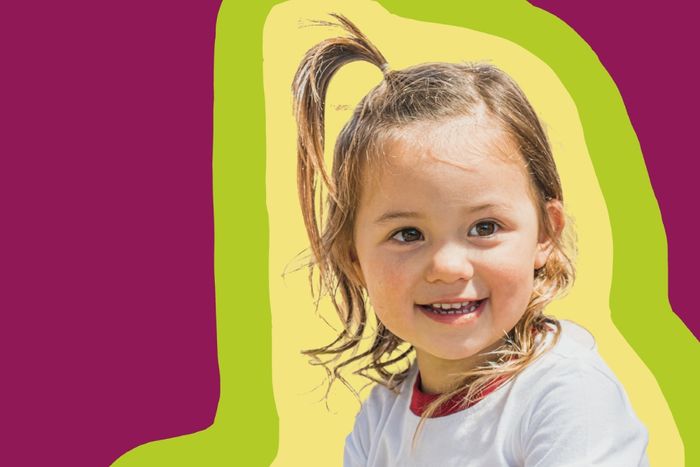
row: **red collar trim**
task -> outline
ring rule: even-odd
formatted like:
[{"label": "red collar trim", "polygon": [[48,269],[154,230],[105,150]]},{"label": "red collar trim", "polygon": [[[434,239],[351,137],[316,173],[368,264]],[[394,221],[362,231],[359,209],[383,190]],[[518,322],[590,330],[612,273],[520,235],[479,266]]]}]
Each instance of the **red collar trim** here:
[{"label": "red collar trim", "polygon": [[[507,378],[502,377],[495,380],[483,390],[480,396],[466,405],[463,405],[464,393],[459,393],[441,405],[430,418],[438,418],[456,413],[466,409],[474,405],[480,401],[503,384]],[[420,389],[421,381],[420,373],[418,372],[413,388],[410,406],[411,412],[417,416],[422,416],[427,406],[438,398],[441,394],[429,394],[424,392]]]}]

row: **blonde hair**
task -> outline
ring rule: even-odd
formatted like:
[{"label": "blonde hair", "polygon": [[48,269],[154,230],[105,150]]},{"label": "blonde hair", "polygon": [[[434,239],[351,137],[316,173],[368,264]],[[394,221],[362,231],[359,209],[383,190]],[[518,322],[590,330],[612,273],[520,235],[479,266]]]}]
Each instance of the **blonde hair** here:
[{"label": "blonde hair", "polygon": [[[504,339],[504,344],[493,352],[491,361],[464,374],[460,385],[431,403],[423,414],[421,424],[454,395],[463,394],[464,405],[479,399],[483,391],[496,380],[514,377],[545,350],[545,342],[553,346],[561,331],[558,320],[543,314],[545,306],[568,289],[574,280],[574,269],[569,250],[573,253],[573,241],[557,232],[548,220],[547,203],[552,200],[563,201],[562,188],[547,137],[538,118],[522,91],[512,79],[494,66],[487,64],[426,63],[400,70],[390,70],[385,58],[355,25],[342,15],[332,14],[349,36],[326,39],[310,49],[303,58],[293,81],[294,111],[298,128],[298,192],[312,255],[311,272],[316,268],[319,274],[318,298],[328,295],[344,327],[329,345],[304,351],[314,365],[322,365],[329,374],[328,391],[335,380],[339,380],[356,393],[343,376],[341,371],[348,365],[366,358],[370,361],[355,372],[396,391],[408,374],[408,367],[396,371],[396,363],[408,361],[413,348],[400,348],[402,341],[378,321],[370,348],[359,353],[359,345],[368,332],[366,291],[353,266],[356,256],[353,244],[353,228],[365,167],[378,161],[381,144],[391,133],[415,122],[433,122],[472,114],[483,105],[488,114],[514,141],[526,165],[534,199],[539,211],[540,230],[553,241],[553,249],[545,266],[534,272],[534,290],[524,315]],[[345,64],[360,60],[374,64],[383,72],[385,78],[363,98],[338,136],[330,176],[324,165],[324,114],[326,94],[331,77]],[[327,214],[323,216],[323,186],[327,189]],[[554,339],[547,341],[541,338],[554,326]]]}]

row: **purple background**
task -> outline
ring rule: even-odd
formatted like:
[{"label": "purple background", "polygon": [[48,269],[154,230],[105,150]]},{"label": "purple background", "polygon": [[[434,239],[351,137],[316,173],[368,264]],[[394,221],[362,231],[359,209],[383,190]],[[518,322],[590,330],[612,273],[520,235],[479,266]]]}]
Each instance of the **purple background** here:
[{"label": "purple background", "polygon": [[[202,429],[212,422],[219,394],[215,336],[211,170],[214,28],[219,1],[124,1],[115,3],[84,1],[68,2],[17,2],[0,7],[0,36],[3,46],[0,141],[3,228],[1,289],[3,377],[1,414],[6,434],[0,453],[1,465],[105,465],[138,444]],[[619,86],[642,145],[669,238],[671,303],[696,336],[700,328],[699,318],[690,314],[692,270],[699,258],[693,230],[699,184],[693,180],[697,145],[691,127],[698,104],[694,50],[694,16],[666,1],[663,8],[634,2],[634,15],[621,3],[534,1],[535,5],[551,10],[575,28],[594,49]]]},{"label": "purple background", "polygon": [[213,216],[211,170],[214,30],[219,1],[135,1],[105,2],[88,0],[65,2],[3,2],[0,13],[2,53],[2,135],[0,139],[2,206],[2,338],[3,372],[1,417],[5,434],[0,451],[0,465],[105,466],[127,450],[148,441],[202,429],[212,422],[218,398],[213,271]]}]

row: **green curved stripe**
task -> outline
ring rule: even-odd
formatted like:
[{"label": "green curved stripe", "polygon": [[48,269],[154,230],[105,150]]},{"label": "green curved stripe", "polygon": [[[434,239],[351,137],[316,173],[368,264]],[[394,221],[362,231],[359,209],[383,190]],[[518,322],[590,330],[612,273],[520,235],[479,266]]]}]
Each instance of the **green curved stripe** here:
[{"label": "green curved stripe", "polygon": [[262,67],[262,32],[265,19],[275,1],[228,2],[224,1],[218,15],[215,49],[213,183],[214,187],[215,250],[215,276],[217,319],[217,339],[221,384],[221,396],[214,425],[202,432],[143,445],[122,456],[113,466],[268,466],[275,457],[278,443],[278,420],[272,393],[271,364],[271,322],[268,292],[268,225],[265,186],[265,124]]}]

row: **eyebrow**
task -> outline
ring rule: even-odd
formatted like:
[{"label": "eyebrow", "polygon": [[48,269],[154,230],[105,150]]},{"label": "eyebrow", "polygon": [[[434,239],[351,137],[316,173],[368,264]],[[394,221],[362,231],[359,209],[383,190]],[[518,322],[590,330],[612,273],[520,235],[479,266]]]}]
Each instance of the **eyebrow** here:
[{"label": "eyebrow", "polygon": [[[375,221],[376,224],[380,224],[399,219],[419,219],[424,217],[421,213],[414,211],[389,211],[379,216]],[[491,208],[499,207],[499,205],[492,203],[487,203],[463,209],[466,213],[472,213]]]},{"label": "eyebrow", "polygon": [[414,211],[390,211],[385,213],[376,219],[374,223],[380,224],[385,223],[392,220],[401,219],[409,219],[420,218],[423,216],[419,213]]}]

